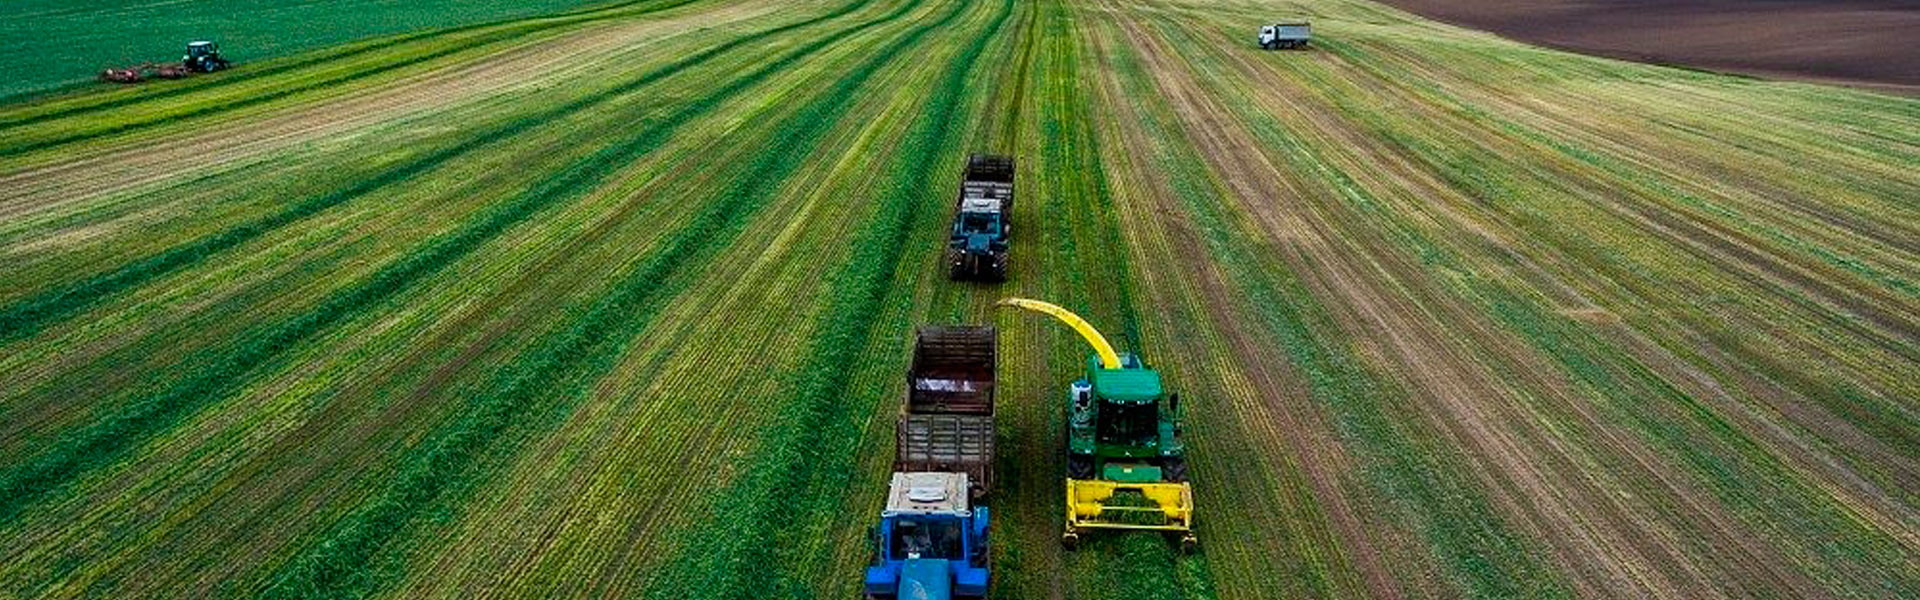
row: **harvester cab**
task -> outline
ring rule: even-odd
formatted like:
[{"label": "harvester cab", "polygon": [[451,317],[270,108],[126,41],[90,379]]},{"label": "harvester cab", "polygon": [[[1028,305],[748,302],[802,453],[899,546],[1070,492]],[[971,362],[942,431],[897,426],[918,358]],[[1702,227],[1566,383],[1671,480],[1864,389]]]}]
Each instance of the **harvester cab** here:
[{"label": "harvester cab", "polygon": [[905,600],[944,600],[952,598],[982,598],[987,594],[989,578],[987,543],[989,521],[988,508],[971,506],[966,473],[926,472],[895,472],[892,479],[887,502],[879,525],[873,530],[875,560],[867,569],[863,588],[868,599]]},{"label": "harvester cab", "polygon": [[1193,502],[1185,461],[1185,448],[1180,438],[1182,415],[1177,394],[1167,395],[1161,375],[1137,355],[1117,353],[1101,334],[1080,317],[1060,307],[1040,301],[1013,298],[1000,303],[1055,316],[1081,335],[1096,352],[1089,360],[1086,376],[1070,384],[1066,400],[1067,418],[1066,528],[1062,540],[1071,549],[1090,530],[1108,529],[1160,531],[1176,538],[1183,551],[1192,551],[1198,544],[1192,530]]},{"label": "harvester cab", "polygon": [[225,69],[232,64],[220,54],[216,43],[209,41],[193,41],[188,43],[185,55],[182,60],[182,64],[188,71],[207,73]]},{"label": "harvester cab", "polygon": [[1281,49],[1304,48],[1309,44],[1311,36],[1311,27],[1308,21],[1296,21],[1271,24],[1262,26],[1257,40],[1262,49]]},{"label": "harvester cab", "polygon": [[1007,273],[1013,199],[1014,161],[1011,157],[976,154],[969,157],[954,215],[948,244],[947,259],[950,278],[956,280],[969,279],[995,281],[1003,280]]},{"label": "harvester cab", "polygon": [[1184,447],[1179,440],[1178,396],[1166,397],[1159,372],[1149,368],[1137,355],[1120,354],[1120,368],[1104,368],[1097,357],[1089,359],[1088,376],[1071,384],[1068,402],[1069,426],[1069,476],[1076,479],[1096,478],[1123,481],[1185,481]]}]

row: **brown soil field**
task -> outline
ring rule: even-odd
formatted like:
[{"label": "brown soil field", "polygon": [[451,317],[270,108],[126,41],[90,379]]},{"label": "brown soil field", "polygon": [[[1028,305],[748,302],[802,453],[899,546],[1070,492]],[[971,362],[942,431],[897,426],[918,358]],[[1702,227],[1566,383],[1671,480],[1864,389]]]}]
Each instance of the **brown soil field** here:
[{"label": "brown soil field", "polygon": [[1920,94],[1920,1],[1912,0],[1532,0],[1460,2],[1445,0],[1383,0],[1388,4],[1425,16],[1537,44],[1622,59],[1778,78],[1837,83],[1910,95]]}]

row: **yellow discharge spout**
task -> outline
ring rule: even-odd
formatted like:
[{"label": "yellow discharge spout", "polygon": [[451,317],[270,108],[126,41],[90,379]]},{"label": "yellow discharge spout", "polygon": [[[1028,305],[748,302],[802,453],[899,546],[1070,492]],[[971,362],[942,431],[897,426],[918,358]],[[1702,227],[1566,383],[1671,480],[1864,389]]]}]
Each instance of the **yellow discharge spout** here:
[{"label": "yellow discharge spout", "polygon": [[1015,307],[1050,315],[1060,320],[1081,335],[1093,348],[1100,360],[1103,368],[1110,369],[1118,369],[1121,365],[1118,355],[1106,338],[1081,317],[1059,306],[1047,302],[1021,298],[1007,298],[997,302],[999,306]]}]

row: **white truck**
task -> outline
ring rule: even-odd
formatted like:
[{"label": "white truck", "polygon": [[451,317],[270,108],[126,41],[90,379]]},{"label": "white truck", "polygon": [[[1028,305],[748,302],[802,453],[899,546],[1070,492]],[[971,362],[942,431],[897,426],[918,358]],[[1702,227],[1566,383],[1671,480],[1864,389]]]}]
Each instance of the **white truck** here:
[{"label": "white truck", "polygon": [[1258,41],[1261,48],[1266,49],[1280,49],[1303,48],[1307,46],[1310,40],[1311,28],[1309,23],[1305,21],[1277,23],[1263,26],[1260,31]]}]

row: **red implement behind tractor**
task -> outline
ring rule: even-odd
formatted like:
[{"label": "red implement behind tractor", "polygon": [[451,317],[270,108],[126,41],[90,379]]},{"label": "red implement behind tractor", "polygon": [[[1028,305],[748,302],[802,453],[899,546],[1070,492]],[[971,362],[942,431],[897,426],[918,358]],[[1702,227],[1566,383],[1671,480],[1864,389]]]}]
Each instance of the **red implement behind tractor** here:
[{"label": "red implement behind tractor", "polygon": [[222,70],[231,67],[231,62],[220,55],[216,44],[206,41],[196,41],[188,44],[187,53],[179,63],[146,63],[136,66],[120,68],[107,68],[100,73],[99,80],[116,83],[137,83],[153,77],[164,79],[183,79],[197,72],[206,73]]},{"label": "red implement behind tractor", "polygon": [[107,68],[100,73],[99,79],[106,82],[123,83],[137,83],[145,79],[143,68],[137,66],[122,68]]}]

